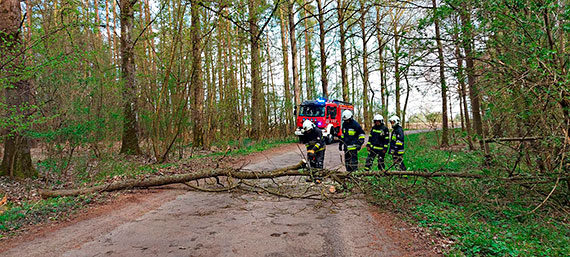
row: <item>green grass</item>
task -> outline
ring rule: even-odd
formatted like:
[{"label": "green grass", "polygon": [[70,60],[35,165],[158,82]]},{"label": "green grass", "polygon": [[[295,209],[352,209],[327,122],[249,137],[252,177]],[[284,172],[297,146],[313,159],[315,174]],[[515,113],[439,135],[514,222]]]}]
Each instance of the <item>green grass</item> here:
[{"label": "green grass", "polygon": [[57,220],[66,217],[74,211],[87,205],[95,200],[93,196],[79,196],[77,197],[62,197],[52,198],[35,202],[25,202],[20,205],[16,205],[9,203],[7,205],[7,210],[0,214],[0,238],[7,236],[25,225],[35,224],[43,222],[47,220]]},{"label": "green grass", "polygon": [[[404,218],[421,226],[430,228],[455,241],[447,255],[457,256],[567,256],[570,251],[570,226],[567,222],[570,218],[567,213],[547,205],[529,214],[545,197],[534,194],[521,186],[490,179],[483,180],[471,179],[437,178],[427,179],[411,177],[407,179],[395,177],[379,177],[368,179],[374,201],[381,206],[387,206],[401,213]],[[450,152],[436,149],[435,133],[427,133],[406,136],[406,145],[405,162],[409,170],[419,171],[468,172],[498,176],[505,173],[494,166],[488,167],[480,167],[483,161],[480,153],[463,151]],[[562,189],[557,194],[549,201],[562,200],[567,196]],[[362,166],[367,154],[365,149],[359,153]],[[391,158],[387,157],[387,166],[391,165]]]}]

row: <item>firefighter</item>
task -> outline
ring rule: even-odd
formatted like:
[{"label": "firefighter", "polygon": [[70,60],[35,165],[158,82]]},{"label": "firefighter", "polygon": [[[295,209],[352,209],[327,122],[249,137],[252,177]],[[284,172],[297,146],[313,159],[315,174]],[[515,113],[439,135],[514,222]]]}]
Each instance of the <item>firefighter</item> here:
[{"label": "firefighter", "polygon": [[378,169],[381,171],[385,170],[384,160],[388,147],[390,135],[388,128],[384,124],[384,120],[382,115],[376,114],[373,119],[374,125],[371,130],[368,140],[367,147],[368,152],[368,156],[366,160],[365,170],[369,170],[373,164],[375,158],[378,157]]},{"label": "firefighter", "polygon": [[358,169],[358,152],[361,148],[364,142],[365,134],[362,128],[358,122],[353,119],[353,113],[349,110],[344,110],[342,114],[343,123],[342,126],[341,142],[339,144],[339,151],[344,151],[345,155],[345,164],[347,172],[351,172]]},{"label": "firefighter", "polygon": [[392,131],[390,143],[390,153],[393,158],[394,164],[397,168],[399,166],[400,170],[406,171],[406,168],[403,159],[404,151],[405,153],[404,146],[404,134],[403,129],[400,125],[400,120],[398,116],[392,116],[389,120],[392,127]]},{"label": "firefighter", "polygon": [[300,138],[302,143],[306,143],[305,144],[307,151],[307,158],[309,161],[310,168],[315,168],[322,169],[323,167],[324,157],[326,145],[320,129],[319,129],[309,120],[305,120],[303,123],[303,128],[302,130],[303,134]]}]

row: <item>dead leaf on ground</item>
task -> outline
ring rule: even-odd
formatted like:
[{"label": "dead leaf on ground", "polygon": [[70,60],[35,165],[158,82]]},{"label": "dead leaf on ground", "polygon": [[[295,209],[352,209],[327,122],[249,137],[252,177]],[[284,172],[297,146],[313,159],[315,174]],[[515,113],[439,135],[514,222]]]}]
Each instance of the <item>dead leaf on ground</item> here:
[{"label": "dead leaf on ground", "polygon": [[5,195],[1,201],[0,199],[0,206],[2,206],[6,204],[7,202],[7,195]]}]

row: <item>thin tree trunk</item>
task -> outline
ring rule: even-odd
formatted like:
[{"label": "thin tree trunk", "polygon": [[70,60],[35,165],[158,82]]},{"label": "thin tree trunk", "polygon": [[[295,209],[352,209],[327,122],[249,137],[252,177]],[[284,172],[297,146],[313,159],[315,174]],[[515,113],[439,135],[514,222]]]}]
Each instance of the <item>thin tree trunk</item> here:
[{"label": "thin tree trunk", "polygon": [[299,74],[297,64],[297,56],[296,35],[295,31],[294,12],[294,2],[290,1],[288,7],[289,32],[291,47],[292,61],[293,81],[295,100],[295,105],[298,109],[301,103],[301,98],[300,96],[301,92],[299,80]]},{"label": "thin tree trunk", "polygon": [[338,10],[338,20],[339,24],[340,44],[341,63],[340,64],[341,75],[342,95],[343,101],[347,102],[350,101],[349,96],[349,90],[347,72],[346,48],[346,32],[344,24],[345,14],[345,0],[337,0]]},{"label": "thin tree trunk", "polygon": [[305,29],[304,33],[305,39],[305,43],[304,47],[305,53],[305,77],[307,92],[307,99],[311,99],[315,98],[315,92],[313,70],[312,59],[311,32],[312,32],[310,24],[309,25],[310,20],[307,16],[307,9],[306,11],[307,5],[306,0],[303,0],[303,12],[302,12],[304,20]]},{"label": "thin tree trunk", "polygon": [[293,108],[291,100],[291,94],[289,78],[289,67],[287,35],[287,27],[285,17],[286,8],[283,3],[280,7],[280,17],[281,39],[282,48],[283,66],[284,90],[285,101],[286,126],[288,131],[292,131],[295,125],[293,120],[294,118],[292,112]]},{"label": "thin tree trunk", "polygon": [[[22,18],[20,1],[16,0],[1,0],[0,5],[0,58],[3,60],[13,60],[0,70],[1,78],[11,78],[9,84],[5,89],[6,120],[10,120],[14,117],[24,117],[19,123],[23,126],[27,125],[31,122],[29,119],[31,111],[30,106],[31,88],[29,80],[21,77],[24,71],[25,61],[24,55],[20,55],[21,51],[24,51],[24,46],[20,32],[20,23]],[[25,136],[25,132],[20,128],[10,126],[5,129],[4,153],[2,163],[0,167],[0,175],[8,175],[22,178],[35,177],[37,173],[32,164],[29,138]]]},{"label": "thin tree trunk", "polygon": [[322,0],[317,0],[318,13],[319,31],[319,45],[320,49],[321,69],[321,80],[323,95],[323,97],[328,98],[328,85],[327,70],[326,65],[327,61],[325,43],[325,34],[326,32],[324,26],[324,12],[322,4]]},{"label": "thin tree trunk", "polygon": [[400,75],[399,50],[400,52],[399,38],[397,26],[397,23],[394,23],[394,32],[393,30],[394,36],[394,58],[395,80],[395,97],[396,111],[396,115],[401,118],[401,105],[400,101],[401,89],[400,84],[401,80]]},{"label": "thin tree trunk", "polygon": [[194,0],[191,3],[191,27],[192,49],[192,67],[191,71],[192,103],[192,109],[193,127],[192,131],[193,137],[193,147],[200,147],[204,145],[204,141],[203,114],[203,110],[204,94],[202,72],[201,36],[199,4]]},{"label": "thin tree trunk", "polygon": [[433,10],[436,40],[438,51],[439,67],[440,83],[441,89],[442,111],[442,135],[441,146],[445,147],[449,146],[449,129],[448,124],[447,101],[447,87],[445,79],[445,66],[443,52],[443,48],[440,37],[439,19],[437,16],[437,7],[436,0],[432,0],[432,4]]},{"label": "thin tree trunk", "polygon": [[479,138],[479,143],[482,150],[487,154],[487,145],[481,140],[484,136],[483,131],[482,121],[480,109],[479,92],[478,88],[476,84],[474,70],[473,49],[472,51],[473,40],[471,20],[469,12],[471,8],[462,8],[467,11],[460,12],[460,16],[462,24],[463,40],[463,44],[465,52],[466,64],[466,68],[469,87],[469,94],[471,102],[473,121],[473,125],[475,129],[476,133]]},{"label": "thin tree trunk", "polygon": [[382,33],[380,33],[381,29],[380,25],[381,23],[380,7],[376,5],[376,27],[377,31],[376,35],[377,35],[379,58],[380,85],[381,109],[384,120],[388,120],[388,112],[386,98],[387,98],[386,94],[385,73],[386,73],[385,68],[384,57],[383,52],[384,54],[385,43],[382,37]]},{"label": "thin tree trunk", "polygon": [[248,3],[250,17],[249,17],[251,52],[251,70],[252,92],[251,104],[252,122],[252,138],[257,139],[261,138],[262,134],[261,127],[262,110],[260,107],[262,103],[262,94],[261,92],[262,88],[260,74],[259,42],[258,38],[259,28],[257,22],[258,8],[256,0],[249,0]]},{"label": "thin tree trunk", "polygon": [[369,114],[368,88],[369,78],[368,64],[367,41],[366,24],[365,20],[366,14],[367,9],[365,5],[365,1],[361,1],[360,13],[361,12],[360,22],[362,35],[362,49],[363,71],[363,111],[364,125],[366,129],[370,129],[371,125]]}]

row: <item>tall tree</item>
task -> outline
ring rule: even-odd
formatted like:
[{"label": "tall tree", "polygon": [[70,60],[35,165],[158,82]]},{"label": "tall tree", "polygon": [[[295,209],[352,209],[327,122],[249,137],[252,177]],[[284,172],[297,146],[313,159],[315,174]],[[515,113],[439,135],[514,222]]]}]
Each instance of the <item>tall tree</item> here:
[{"label": "tall tree", "polygon": [[326,34],[325,25],[324,12],[325,12],[322,0],[317,0],[318,16],[317,16],[319,27],[319,41],[321,69],[321,83],[323,95],[326,98],[328,98],[328,88],[327,67],[327,60],[325,42],[325,38]]},{"label": "tall tree", "polygon": [[301,101],[301,92],[299,78],[299,73],[297,64],[301,62],[297,62],[297,53],[296,34],[294,16],[295,13],[294,8],[294,0],[289,0],[288,11],[289,31],[289,35],[291,46],[292,65],[293,79],[293,84],[295,99],[295,108],[299,108]]},{"label": "tall tree", "polygon": [[346,18],[345,18],[347,11],[347,0],[337,0],[337,14],[339,25],[339,34],[340,38],[339,43],[341,59],[340,62],[341,79],[342,95],[343,101],[350,102],[349,95],[349,91],[347,71],[346,45],[347,35],[345,26],[345,22]]},{"label": "tall tree", "polygon": [[[291,94],[289,78],[289,59],[288,52],[287,25],[288,19],[287,8],[286,4],[281,4],[280,9],[279,17],[280,17],[281,41],[282,50],[283,66],[284,93],[285,114],[286,114],[285,120],[287,131],[292,131],[294,128],[293,112],[292,114],[293,106],[291,100]],[[287,20],[284,18],[287,17]]]},{"label": "tall tree", "polygon": [[367,129],[371,127],[370,117],[369,112],[370,104],[368,98],[369,71],[368,70],[368,59],[367,44],[368,38],[366,30],[367,29],[366,22],[366,15],[368,8],[366,5],[366,1],[362,0],[360,2],[360,20],[359,18],[361,28],[362,38],[362,61],[363,67],[362,71],[363,83],[363,112],[364,124]]},{"label": "tall tree", "polygon": [[381,23],[384,16],[381,13],[380,6],[376,5],[376,31],[378,46],[379,63],[380,81],[380,88],[381,108],[381,112],[384,118],[384,120],[388,120],[388,102],[386,80],[386,66],[384,54],[386,45],[388,42],[388,40],[384,40],[383,36],[381,32]]},{"label": "tall tree", "polygon": [[134,54],[134,43],[132,39],[132,35],[134,15],[134,9],[133,7],[137,0],[120,0],[121,42],[121,77],[123,85],[123,97],[124,101],[123,118],[124,119],[123,124],[122,143],[120,153],[139,155],[142,153],[139,145],[137,124],[136,117],[137,102],[136,87],[136,77]]},{"label": "tall tree", "polygon": [[308,9],[313,5],[308,4],[305,0],[301,3],[303,4],[303,11],[300,13],[304,16],[300,18],[303,19],[305,27],[304,32],[305,44],[304,42],[305,58],[305,78],[307,95],[307,99],[311,99],[315,97],[314,72],[314,66],[312,60],[312,47],[311,43],[312,27],[312,20],[308,14],[308,13],[312,12]]},{"label": "tall tree", "polygon": [[448,117],[447,108],[447,87],[445,77],[445,65],[443,51],[443,47],[441,41],[438,12],[437,11],[437,5],[436,0],[432,0],[433,15],[435,30],[436,40],[438,52],[439,68],[440,83],[441,89],[442,113],[442,137],[441,146],[445,147],[449,145]]},{"label": "tall tree", "polygon": [[14,122],[8,122],[9,126],[5,129],[4,154],[0,170],[0,175],[9,175],[23,178],[38,175],[32,164],[29,139],[25,133],[29,128],[25,128],[31,125],[29,120],[32,112],[30,103],[31,91],[30,81],[26,76],[24,71],[25,67],[24,54],[25,50],[23,46],[20,25],[22,19],[20,1],[18,0],[2,0],[0,3],[0,57],[1,71],[0,81],[4,88],[6,101],[6,120]]},{"label": "tall tree", "polygon": [[258,34],[259,34],[258,17],[258,12],[259,8],[257,0],[248,0],[250,36],[251,72],[252,89],[251,106],[252,138],[259,139],[262,135],[261,127],[262,117],[262,110],[259,106],[263,103],[262,94],[262,83],[260,73],[259,39]]},{"label": "tall tree", "polygon": [[202,45],[200,21],[200,13],[198,0],[193,0],[191,3],[191,20],[192,56],[191,82],[192,94],[192,111],[193,127],[192,131],[193,137],[193,146],[199,147],[204,145],[204,136],[203,117],[204,89],[202,75]]},{"label": "tall tree", "polygon": [[474,62],[475,54],[473,51],[473,26],[471,20],[471,7],[466,3],[464,3],[460,12],[460,17],[462,25],[462,31],[463,45],[465,53],[466,67],[467,76],[469,88],[469,94],[471,102],[471,109],[473,120],[473,125],[476,133],[479,138],[480,148],[486,152],[487,152],[486,144],[483,143],[483,126],[480,109],[480,102],[479,89],[477,86],[475,79],[475,71]]}]

